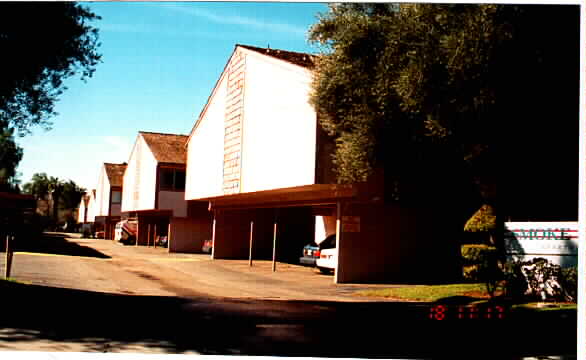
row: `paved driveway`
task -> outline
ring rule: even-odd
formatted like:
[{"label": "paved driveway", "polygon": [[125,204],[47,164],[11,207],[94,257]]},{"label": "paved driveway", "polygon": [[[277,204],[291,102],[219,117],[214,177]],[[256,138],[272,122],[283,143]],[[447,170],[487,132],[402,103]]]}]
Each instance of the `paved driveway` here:
[{"label": "paved driveway", "polygon": [[[211,260],[208,254],[169,254],[166,249],[141,246],[124,246],[109,240],[85,239],[69,235],[66,239],[56,233],[54,237],[44,241],[56,241],[57,245],[48,244],[39,251],[16,251],[13,262],[12,278],[34,284],[125,294],[175,296],[197,296],[201,295],[230,298],[278,299],[287,300],[356,301],[373,301],[373,299],[357,296],[355,291],[384,285],[337,285],[333,283],[333,276],[321,274],[312,268],[278,262],[276,272],[272,272],[272,262],[255,260],[251,268],[246,260]],[[0,262],[3,269],[4,256]]]},{"label": "paved driveway", "polygon": [[[331,277],[315,273],[312,269],[283,264],[278,265],[279,272],[272,273],[269,262],[256,262],[251,270],[245,261],[211,261],[208,256],[195,254],[167,254],[165,249],[120,246],[111,241],[53,236],[36,243],[34,247],[15,253],[13,275],[17,280],[50,286],[29,286],[11,282],[0,282],[3,309],[10,309],[0,316],[0,359],[9,350],[165,353],[237,355],[403,358],[467,358],[517,359],[524,355],[571,354],[567,359],[575,359],[575,317],[553,318],[546,313],[537,317],[522,314],[500,321],[435,321],[429,319],[429,307],[424,304],[367,301],[352,294],[356,289],[371,286],[334,285]],[[4,266],[4,254],[0,254],[0,267]],[[544,328],[556,331],[527,331]]]}]

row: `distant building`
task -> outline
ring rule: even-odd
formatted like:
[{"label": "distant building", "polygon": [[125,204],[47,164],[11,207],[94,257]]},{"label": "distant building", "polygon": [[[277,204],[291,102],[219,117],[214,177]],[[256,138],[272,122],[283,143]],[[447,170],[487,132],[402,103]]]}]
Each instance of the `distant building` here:
[{"label": "distant building", "polygon": [[201,230],[188,216],[188,206],[185,200],[186,142],[188,136],[182,135],[146,132],[140,131],[133,147],[123,179],[122,212],[124,217],[136,219],[138,223],[137,245],[153,245],[158,239],[167,238],[169,251],[200,251],[204,239],[210,238],[211,222],[209,214],[205,213],[205,227]]},{"label": "distant building", "polygon": [[80,204],[78,208],[78,213],[77,222],[80,224],[85,224],[89,221],[87,221],[88,217],[88,208],[90,196],[86,194],[84,194],[81,199]]},{"label": "distant building", "polygon": [[100,224],[100,228],[104,229],[106,239],[114,239],[114,228],[116,223],[120,221],[123,184],[123,178],[127,165],[126,163],[118,164],[104,163],[100,170],[96,192],[95,222]]}]

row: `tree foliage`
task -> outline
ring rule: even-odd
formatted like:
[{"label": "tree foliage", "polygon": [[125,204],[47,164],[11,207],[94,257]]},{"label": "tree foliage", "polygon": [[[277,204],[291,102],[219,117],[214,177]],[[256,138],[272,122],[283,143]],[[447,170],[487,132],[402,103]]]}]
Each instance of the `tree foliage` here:
[{"label": "tree foliage", "polygon": [[464,231],[477,232],[486,232],[494,230],[496,226],[496,218],[494,210],[491,206],[485,204],[467,221],[464,227]]},{"label": "tree foliage", "polygon": [[18,164],[21,160],[23,155],[22,149],[15,142],[12,129],[0,126],[0,191],[10,191],[15,190],[16,169]]},{"label": "tree foliage", "polygon": [[31,182],[24,184],[23,191],[28,194],[35,196],[36,199],[44,199],[49,193],[49,179],[46,173],[36,173],[31,177]]},{"label": "tree foliage", "polygon": [[86,193],[86,189],[78,186],[74,181],[70,180],[63,183],[63,190],[61,195],[62,203],[63,208],[70,209],[74,209],[78,207],[81,201],[82,196]]},{"label": "tree foliage", "polygon": [[56,177],[49,176],[45,173],[35,173],[30,182],[25,184],[23,188],[23,192],[33,195],[40,200],[44,200],[49,199],[52,206],[52,214],[57,222],[58,209],[73,209],[77,208],[81,200],[81,198],[86,191],[85,189],[80,187],[72,180],[64,181]]},{"label": "tree foliage", "polygon": [[[549,6],[474,5],[342,3],[330,5],[329,11],[321,15],[310,31],[309,40],[321,48],[312,86],[311,101],[319,114],[323,128],[335,137],[337,147],[334,159],[339,182],[365,181],[375,168],[384,168],[388,194],[397,200],[419,197],[428,201],[442,192],[449,194],[450,183],[461,175],[470,178],[488,205],[496,203],[496,172],[502,173],[497,162],[500,153],[505,153],[513,140],[523,144],[522,130],[532,129],[539,120],[549,121],[556,110],[562,116],[562,106],[555,105],[544,111],[543,106],[552,102],[566,105],[565,97],[575,99],[578,82],[567,84],[569,69],[575,70],[578,27],[577,16],[568,16],[575,9]],[[452,184],[455,191],[463,184]]]},{"label": "tree foliage", "polygon": [[98,44],[98,30],[89,23],[100,18],[81,5],[70,2],[42,2],[38,3],[18,2],[0,3],[0,48],[2,52],[0,59],[0,122],[11,128],[17,129],[19,134],[23,135],[29,133],[31,126],[38,125],[49,128],[51,124],[49,120],[55,113],[54,106],[59,96],[66,88],[62,81],[76,74],[80,74],[82,80],[91,77],[101,57],[97,52]]}]

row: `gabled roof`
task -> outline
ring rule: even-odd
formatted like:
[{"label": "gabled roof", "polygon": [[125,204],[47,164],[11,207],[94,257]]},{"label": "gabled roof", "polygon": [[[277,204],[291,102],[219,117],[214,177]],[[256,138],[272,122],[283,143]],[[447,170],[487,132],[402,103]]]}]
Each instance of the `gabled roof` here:
[{"label": "gabled roof", "polygon": [[279,49],[261,48],[248,45],[237,44],[236,47],[241,47],[268,56],[291,63],[300,66],[311,69],[315,66],[315,62],[316,56],[308,53],[304,53],[282,50]]},{"label": "gabled roof", "polygon": [[185,145],[188,137],[185,135],[158,133],[139,131],[139,133],[144,139],[154,156],[157,162],[179,164],[186,164],[186,150]]},{"label": "gabled roof", "polygon": [[195,122],[185,143],[185,147],[187,147],[187,143],[193,134],[196,128],[212,99],[224,75],[232,57],[238,48],[239,47],[271,57],[311,70],[315,67],[315,61],[318,56],[307,53],[302,53],[278,49],[262,48],[248,45],[236,44],[234,50],[228,59],[214,87],[198,117]]},{"label": "gabled roof", "polygon": [[123,181],[123,177],[127,164],[125,163],[122,164],[104,163],[105,170],[110,184],[110,186],[122,186]]}]

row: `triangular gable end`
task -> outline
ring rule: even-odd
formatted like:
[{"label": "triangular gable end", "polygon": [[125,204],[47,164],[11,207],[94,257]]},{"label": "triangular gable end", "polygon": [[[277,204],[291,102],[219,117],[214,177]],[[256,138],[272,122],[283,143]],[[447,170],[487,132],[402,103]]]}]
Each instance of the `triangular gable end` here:
[{"label": "triangular gable end", "polygon": [[139,132],[136,139],[130,155],[128,160],[128,164],[131,164],[131,161],[136,152],[137,146],[140,140],[142,143],[141,150],[142,152],[144,148],[148,150],[148,154],[156,161],[156,159],[153,153],[141,133]]},{"label": "triangular gable end", "polygon": [[238,45],[236,45],[232,53],[228,59],[218,79],[215,84],[213,89],[197,119],[190,133],[186,142],[185,147],[187,148],[192,136],[195,131],[201,120],[204,116],[216,93],[224,77],[226,76],[229,65],[230,64],[238,49]]},{"label": "triangular gable end", "polygon": [[290,66],[303,72],[310,74],[314,66],[315,55],[295,52],[277,49],[264,49],[248,45],[236,44],[234,49],[227,61],[218,79],[215,84],[211,94],[208,98],[190,133],[185,145],[186,148],[190,140],[201,120],[204,116],[224,77],[227,75],[229,66],[235,56],[240,52],[260,58],[270,62],[277,62],[283,65]]}]

